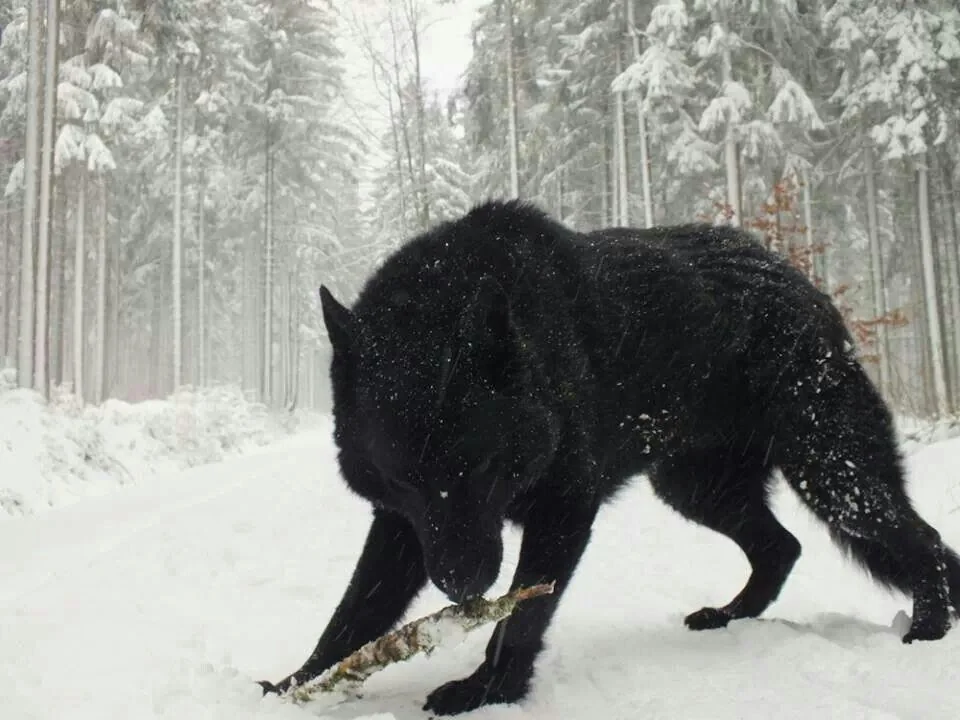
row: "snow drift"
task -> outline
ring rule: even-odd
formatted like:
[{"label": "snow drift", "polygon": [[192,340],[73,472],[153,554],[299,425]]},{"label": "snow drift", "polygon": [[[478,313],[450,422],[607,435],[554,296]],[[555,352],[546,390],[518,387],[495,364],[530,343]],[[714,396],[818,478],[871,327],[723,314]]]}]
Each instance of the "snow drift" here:
[{"label": "snow drift", "polygon": [[26,515],[72,502],[82,497],[106,494],[123,485],[136,483],[147,477],[214,462],[264,446],[299,429],[322,421],[322,417],[305,412],[291,414],[270,411],[265,405],[248,401],[237,388],[221,387],[199,390],[184,389],[165,400],[153,400],[133,404],[111,399],[100,406],[81,406],[73,395],[59,395],[46,402],[39,393],[14,387],[10,372],[0,375],[0,515]]}]

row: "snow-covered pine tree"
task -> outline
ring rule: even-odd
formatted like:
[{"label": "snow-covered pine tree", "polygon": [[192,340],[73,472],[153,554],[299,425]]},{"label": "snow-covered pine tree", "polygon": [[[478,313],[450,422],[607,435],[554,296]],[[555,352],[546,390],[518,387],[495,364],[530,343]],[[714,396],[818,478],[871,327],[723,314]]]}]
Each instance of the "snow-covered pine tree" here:
[{"label": "snow-covered pine tree", "polygon": [[[956,366],[946,357],[948,344],[944,336],[943,287],[954,281],[942,271],[951,269],[951,262],[937,263],[930,192],[930,149],[946,145],[953,134],[949,106],[950,80],[960,68],[960,13],[946,3],[924,6],[903,6],[896,2],[864,3],[857,0],[843,0],[835,4],[823,19],[833,38],[833,47],[847,52],[847,60],[835,98],[843,109],[842,119],[863,129],[864,163],[873,181],[874,150],[884,164],[909,162],[917,180],[907,182],[903,189],[915,187],[919,245],[924,289],[924,311],[930,345],[930,380],[937,414],[942,416],[951,411],[949,383],[957,384]],[[867,194],[868,215],[876,200],[877,189],[870,187]],[[948,361],[953,369],[952,378],[948,378]]]},{"label": "snow-covered pine tree", "polygon": [[37,280],[34,256],[37,205],[38,201],[37,189],[39,154],[41,45],[41,26],[40,3],[33,2],[28,4],[29,10],[27,22],[27,60],[25,90],[26,94],[25,139],[22,176],[23,180],[23,219],[21,223],[22,241],[20,255],[21,260],[19,322],[18,380],[21,387],[33,387],[34,343],[34,321],[36,310],[34,292]]},{"label": "snow-covered pine tree", "polygon": [[48,341],[49,337],[49,276],[51,255],[52,201],[54,178],[53,160],[55,139],[55,124],[58,78],[58,60],[60,40],[59,26],[60,8],[59,0],[47,0],[45,13],[44,42],[42,125],[39,168],[40,184],[37,213],[37,274],[35,302],[36,308],[34,363],[34,388],[46,395],[50,394],[47,374],[49,357]]},{"label": "snow-covered pine tree", "polygon": [[28,16],[26,7],[21,5],[14,7],[12,3],[0,3],[4,29],[0,42],[0,191],[0,223],[3,240],[2,314],[0,318],[0,344],[3,363],[15,367],[18,359],[18,343],[20,319],[20,294],[19,289],[21,236],[19,227],[23,211],[23,156],[25,141],[26,91],[28,48]]},{"label": "snow-covered pine tree", "polygon": [[[262,96],[250,109],[265,131],[248,148],[261,154],[264,169],[262,199],[263,219],[262,314],[263,340],[261,345],[264,359],[261,389],[265,400],[278,405],[284,398],[270,389],[278,385],[281,364],[275,362],[276,328],[282,328],[289,319],[275,317],[275,271],[289,264],[290,255],[296,253],[299,238],[310,247],[329,243],[335,234],[326,211],[336,201],[338,188],[353,176],[352,164],[358,146],[356,134],[331,111],[344,92],[340,51],[336,47],[336,24],[332,9],[291,0],[256,5],[264,22],[248,28],[253,35],[253,57],[259,72]],[[297,218],[292,224],[287,218]]]},{"label": "snow-covered pine tree", "polygon": [[[91,91],[96,97],[99,110],[95,139],[90,141],[88,168],[96,176],[98,190],[95,315],[92,400],[99,403],[107,396],[108,358],[107,347],[108,265],[115,250],[109,244],[110,204],[110,188],[109,177],[117,168],[114,152],[124,141],[132,120],[130,113],[141,114],[143,102],[130,98],[124,86],[123,73],[135,79],[138,68],[142,68],[145,48],[138,38],[136,27],[131,19],[113,9],[102,9],[94,18],[87,30],[86,48],[92,80]],[[118,284],[119,277],[112,280]]]},{"label": "snow-covered pine tree", "polygon": [[[432,212],[436,221],[452,219],[468,210],[471,204],[470,189],[472,178],[464,165],[469,161],[460,150],[461,144],[457,135],[461,130],[447,114],[447,107],[434,95],[425,106],[425,156],[422,161],[425,172],[425,189],[431,200]],[[361,271],[373,267],[384,253],[405,239],[400,231],[403,227],[420,228],[415,208],[409,198],[403,198],[403,188],[408,187],[399,176],[394,154],[393,131],[387,131],[382,141],[384,159],[380,167],[376,168],[373,184],[370,221],[380,252],[366,257]],[[402,92],[403,102],[414,103],[415,94]]]},{"label": "snow-covered pine tree", "polygon": [[[518,127],[519,181],[520,195],[548,207],[559,205],[569,221],[586,226],[599,225],[610,219],[615,189],[598,194],[597,189],[609,185],[614,171],[607,158],[612,157],[613,101],[609,86],[615,75],[615,44],[624,42],[624,22],[618,3],[598,0],[568,0],[550,4],[513,0]],[[478,180],[474,196],[509,194],[509,99],[505,81],[501,82],[505,43],[503,8],[498,2],[483,7],[475,27],[474,55],[466,71],[464,123],[468,142],[474,149]],[[637,164],[628,156],[629,168]]]}]

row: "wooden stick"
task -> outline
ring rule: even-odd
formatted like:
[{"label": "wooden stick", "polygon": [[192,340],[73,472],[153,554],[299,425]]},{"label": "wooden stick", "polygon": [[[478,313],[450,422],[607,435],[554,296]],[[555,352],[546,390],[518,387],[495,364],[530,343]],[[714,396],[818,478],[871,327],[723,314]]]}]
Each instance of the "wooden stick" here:
[{"label": "wooden stick", "polygon": [[344,686],[358,686],[374,673],[393,663],[407,660],[420,653],[429,654],[451,635],[459,635],[461,639],[467,633],[485,624],[501,620],[509,616],[519,603],[539,596],[554,593],[554,582],[514,590],[496,599],[476,598],[461,604],[447,606],[436,612],[413,621],[368,643],[313,680],[300,686],[291,687],[290,693],[296,703],[309,702],[316,694],[332,692]]}]

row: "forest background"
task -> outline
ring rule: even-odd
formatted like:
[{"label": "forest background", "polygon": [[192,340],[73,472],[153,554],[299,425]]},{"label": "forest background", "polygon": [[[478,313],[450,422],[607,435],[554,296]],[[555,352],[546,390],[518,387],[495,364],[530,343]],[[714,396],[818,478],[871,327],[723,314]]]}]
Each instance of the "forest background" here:
[{"label": "forest background", "polygon": [[872,375],[901,415],[939,419],[960,413],[960,12],[950,0],[661,0],[368,0],[361,2],[310,0],[0,0],[0,364],[16,369],[19,383],[46,394],[70,392],[93,404],[111,396],[133,401],[167,396],[179,388],[232,385],[273,408],[327,408],[326,365],[330,356],[315,293],[321,281],[349,301],[377,263],[404,239],[491,196],[527,198],[574,228],[709,221],[742,224],[806,271],[842,308]]}]

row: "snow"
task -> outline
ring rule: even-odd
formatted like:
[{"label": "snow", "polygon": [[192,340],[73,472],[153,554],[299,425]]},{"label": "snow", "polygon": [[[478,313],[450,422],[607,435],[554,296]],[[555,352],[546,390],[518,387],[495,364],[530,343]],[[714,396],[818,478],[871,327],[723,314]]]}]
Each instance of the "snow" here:
[{"label": "snow", "polygon": [[116,164],[112,154],[97,134],[88,133],[84,141],[87,159],[87,169],[93,173],[101,173],[110,170],[116,170]]},{"label": "snow", "polygon": [[[459,644],[381,671],[367,682],[362,699],[325,698],[301,707],[261,694],[256,679],[279,679],[304,661],[342,593],[362,542],[369,511],[338,479],[329,420],[252,453],[165,474],[130,487],[0,523],[0,686],[4,719],[105,718],[194,720],[312,718],[407,720],[427,717],[419,708],[431,688],[470,672],[480,660],[488,632],[483,628]],[[484,708],[470,717],[525,720],[555,718],[738,718],[951,719],[959,716],[960,627],[938,643],[901,644],[909,603],[877,588],[831,547],[825,533],[782,488],[775,495],[777,513],[802,542],[805,550],[781,596],[762,620],[736,622],[724,630],[696,633],[683,628],[684,613],[730,599],[746,579],[747,565],[731,542],[684,521],[657,502],[643,482],[599,515],[592,542],[552,625],[530,697],[521,706]],[[954,546],[960,546],[960,439],[923,447],[915,444],[909,462],[916,505]],[[515,563],[519,533],[507,530],[507,561],[491,596],[505,590]],[[432,587],[415,604],[407,618],[423,616],[447,603]],[[15,392],[6,399],[23,411],[24,425],[36,431],[36,408]],[[0,478],[9,483],[10,466],[3,466]],[[49,433],[63,432],[63,421],[55,422]],[[134,410],[114,406],[120,417]]]},{"label": "snow", "polygon": [[685,63],[682,53],[661,42],[651,44],[637,61],[628,66],[626,70],[614,79],[611,84],[611,90],[615,92],[638,90],[644,90],[649,98],[671,98],[678,92],[692,88],[694,84],[693,72]]},{"label": "snow", "polygon": [[798,123],[802,120],[811,130],[821,130],[825,127],[817,112],[816,108],[813,102],[800,85],[783,70],[774,70],[774,74],[779,76],[780,87],[776,96],[768,109],[768,114],[774,122],[783,122]]},{"label": "snow", "polygon": [[712,99],[702,113],[699,125],[699,130],[705,133],[718,128],[725,127],[727,123],[739,123],[744,114],[751,106],[752,102],[749,92],[742,83],[735,81],[726,81],[723,85],[722,94]]},{"label": "snow", "polygon": [[120,88],[124,86],[120,75],[109,66],[102,63],[96,63],[86,69],[91,78],[91,89],[96,90],[102,90],[108,88]]},{"label": "snow", "polygon": [[86,157],[86,133],[78,126],[74,124],[66,124],[61,129],[57,137],[55,148],[55,161],[57,170],[60,171],[71,163],[84,161]]},{"label": "snow", "polygon": [[229,388],[214,388],[195,393],[185,389],[166,400],[131,404],[111,399],[101,407],[79,407],[72,396],[62,394],[48,406],[36,392],[12,388],[10,372],[0,375],[0,527],[13,516],[33,514],[72,503],[89,496],[113,493],[117,488],[193,466],[213,462],[265,446],[301,424],[317,422],[309,413],[288,417],[267,413],[263,407],[246,401],[237,391]]},{"label": "snow", "polygon": [[138,112],[144,107],[144,103],[138,99],[123,97],[117,97],[108,101],[104,109],[99,123],[106,128],[113,129],[122,126],[126,126],[133,122],[131,116]]}]

